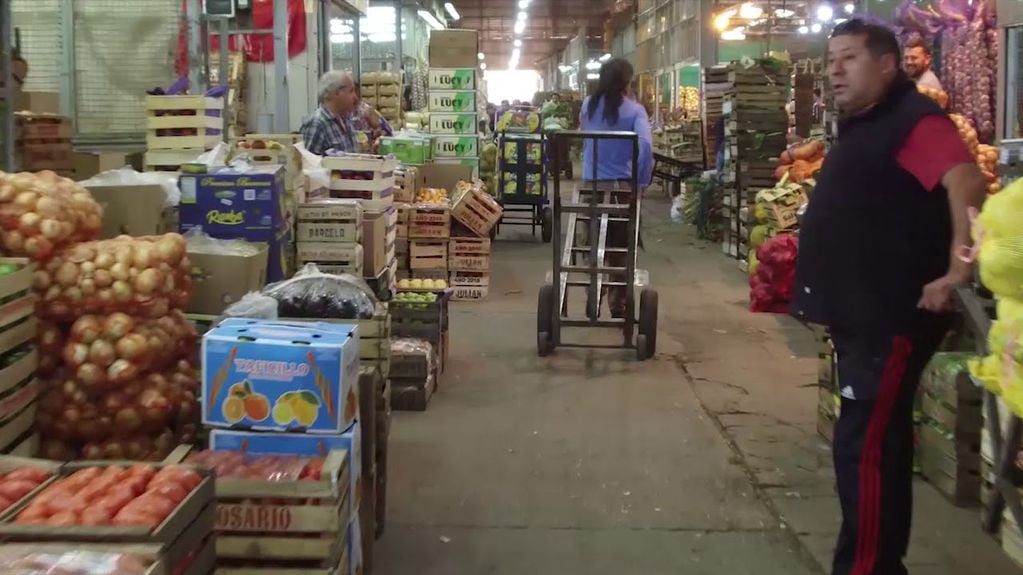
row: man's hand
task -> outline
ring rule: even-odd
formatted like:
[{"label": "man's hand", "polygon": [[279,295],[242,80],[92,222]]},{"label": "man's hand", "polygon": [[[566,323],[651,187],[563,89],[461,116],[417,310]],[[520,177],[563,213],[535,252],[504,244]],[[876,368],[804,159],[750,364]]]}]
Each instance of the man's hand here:
[{"label": "man's hand", "polygon": [[954,307],[953,293],[956,288],[965,283],[965,281],[950,274],[942,277],[926,285],[923,290],[923,294],[918,304],[918,308],[935,313],[940,313],[953,311]]}]

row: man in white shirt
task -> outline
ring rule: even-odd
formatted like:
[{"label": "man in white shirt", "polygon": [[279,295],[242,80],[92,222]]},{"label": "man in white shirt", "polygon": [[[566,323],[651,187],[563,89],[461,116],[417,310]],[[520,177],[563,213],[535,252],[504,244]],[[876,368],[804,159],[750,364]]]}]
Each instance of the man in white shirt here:
[{"label": "man in white shirt", "polygon": [[904,51],[904,68],[908,75],[920,86],[939,90],[943,89],[939,80],[932,70],[932,57],[930,48],[921,38],[915,37],[907,42]]}]

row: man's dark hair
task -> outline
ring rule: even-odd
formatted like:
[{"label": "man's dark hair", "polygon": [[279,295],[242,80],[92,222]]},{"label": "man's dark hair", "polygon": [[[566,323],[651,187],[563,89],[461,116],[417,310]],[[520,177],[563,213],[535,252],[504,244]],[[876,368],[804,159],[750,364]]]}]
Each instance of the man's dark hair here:
[{"label": "man's dark hair", "polygon": [[921,37],[915,36],[907,41],[905,45],[905,49],[907,50],[915,48],[921,48],[927,56],[931,56],[931,48]]},{"label": "man's dark hair", "polygon": [[893,55],[897,62],[901,61],[901,51],[895,35],[889,28],[883,25],[869,22],[859,18],[854,18],[840,24],[833,29],[831,37],[846,36],[861,36],[865,38],[866,47],[876,59],[888,54]]}]

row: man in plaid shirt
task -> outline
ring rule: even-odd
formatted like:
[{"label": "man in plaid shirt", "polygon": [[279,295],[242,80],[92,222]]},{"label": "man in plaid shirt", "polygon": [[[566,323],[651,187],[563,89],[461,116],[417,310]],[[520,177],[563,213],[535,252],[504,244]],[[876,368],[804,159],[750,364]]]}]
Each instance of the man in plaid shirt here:
[{"label": "man in plaid shirt", "polygon": [[355,131],[351,122],[356,103],[358,99],[353,78],[350,74],[337,71],[331,71],[324,74],[319,81],[319,96],[320,106],[317,111],[304,121],[301,131],[306,149],[315,154],[323,155],[329,150],[349,152],[357,152]]}]

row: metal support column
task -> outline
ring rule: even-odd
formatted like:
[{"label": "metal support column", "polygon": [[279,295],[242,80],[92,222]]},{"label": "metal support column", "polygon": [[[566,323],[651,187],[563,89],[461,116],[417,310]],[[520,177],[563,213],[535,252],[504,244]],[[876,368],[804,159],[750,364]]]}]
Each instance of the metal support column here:
[{"label": "metal support column", "polygon": [[0,141],[1,146],[0,151],[0,167],[7,171],[14,171],[14,155],[13,151],[14,141],[14,120],[13,111],[14,81],[12,71],[12,25],[10,0],[0,0],[0,70],[2,86],[0,90]]},{"label": "metal support column", "polygon": [[274,110],[274,133],[285,134],[290,132],[290,110],[288,72],[288,19],[287,0],[273,0],[274,73],[275,77]]},{"label": "metal support column", "polygon": [[[403,9],[399,2],[396,2],[394,7],[396,24],[395,29],[396,46],[395,55],[395,69],[400,75],[403,71],[403,64],[404,60],[403,53],[404,48],[402,39],[403,25],[402,13]],[[404,74],[401,80],[405,83]]]},{"label": "metal support column", "polygon": [[59,65],[59,104],[60,114],[70,118],[73,126],[77,126],[76,96],[74,50],[75,39],[74,18],[74,9],[71,0],[60,0],[58,20],[61,33],[59,50],[60,54]]},{"label": "metal support column", "polygon": [[188,56],[188,70],[190,89],[191,93],[200,93],[205,91],[206,79],[205,58],[203,50],[204,43],[202,36],[203,27],[202,22],[202,5],[201,0],[187,0],[186,11],[186,17]]},{"label": "metal support column", "polygon": [[699,63],[701,68],[713,66],[718,63],[718,41],[713,29],[713,16],[715,0],[700,0],[699,5],[700,9],[698,21],[699,39]]},{"label": "metal support column", "polygon": [[356,81],[359,82],[362,75],[361,64],[361,25],[360,21],[361,19],[357,14],[353,18],[353,57],[352,74]]},{"label": "metal support column", "polygon": [[[228,93],[223,97],[224,103],[221,115],[222,121],[222,133],[225,138],[229,137],[230,101],[230,78],[229,45],[228,18],[219,18],[217,24],[218,24],[219,46],[219,67],[218,76],[220,84],[228,87]],[[236,134],[237,137],[243,134]]]}]

